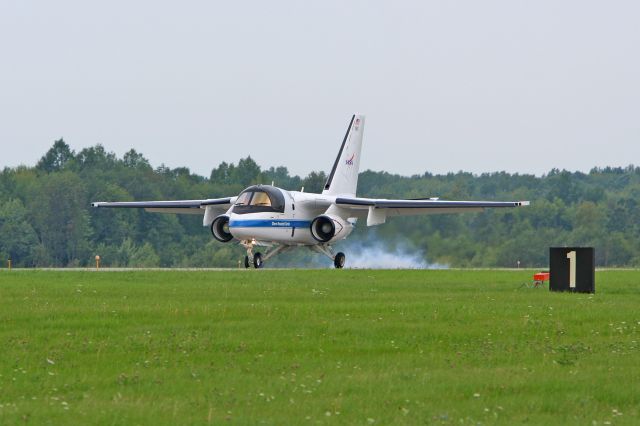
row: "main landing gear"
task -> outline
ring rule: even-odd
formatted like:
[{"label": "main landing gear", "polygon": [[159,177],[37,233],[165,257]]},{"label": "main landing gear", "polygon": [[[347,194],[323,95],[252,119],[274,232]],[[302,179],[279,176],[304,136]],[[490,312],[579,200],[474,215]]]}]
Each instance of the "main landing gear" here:
[{"label": "main landing gear", "polygon": [[[292,246],[282,245],[273,246],[264,254],[257,252],[253,252],[254,246],[258,245],[256,241],[250,240],[241,242],[247,253],[244,259],[244,265],[246,269],[253,267],[256,269],[262,269],[265,261],[276,255],[292,248]],[[345,266],[346,257],[343,252],[333,253],[332,247],[328,245],[313,245],[307,247],[316,252],[323,254],[333,261],[334,267],[337,269],[341,269]]]},{"label": "main landing gear", "polygon": [[344,253],[340,252],[334,255],[331,246],[325,245],[315,245],[310,247],[319,253],[323,254],[334,262],[334,267],[338,269],[342,269],[345,265],[346,257]]}]

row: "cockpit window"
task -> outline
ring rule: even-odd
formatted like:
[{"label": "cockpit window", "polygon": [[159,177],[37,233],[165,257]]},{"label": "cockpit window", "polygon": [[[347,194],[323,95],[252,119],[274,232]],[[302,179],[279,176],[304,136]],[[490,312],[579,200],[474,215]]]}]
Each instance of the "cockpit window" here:
[{"label": "cockpit window", "polygon": [[283,213],[285,206],[285,200],[281,191],[274,187],[266,185],[257,185],[248,188],[239,195],[233,209],[233,213],[240,214],[266,212],[278,212]]},{"label": "cockpit window", "polygon": [[250,204],[254,206],[271,206],[271,202],[269,196],[264,192],[254,192],[254,196],[253,196]]},{"label": "cockpit window", "polygon": [[253,192],[243,192],[237,199],[236,203],[234,204],[237,206],[244,206],[249,205],[253,194]]}]

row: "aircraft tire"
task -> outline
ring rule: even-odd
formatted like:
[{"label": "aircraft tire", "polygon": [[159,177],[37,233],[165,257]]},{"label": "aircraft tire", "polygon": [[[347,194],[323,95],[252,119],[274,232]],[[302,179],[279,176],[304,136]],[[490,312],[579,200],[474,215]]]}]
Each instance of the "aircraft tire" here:
[{"label": "aircraft tire", "polygon": [[262,268],[264,264],[263,262],[261,253],[257,252],[254,256],[253,263],[255,268],[258,269]]},{"label": "aircraft tire", "polygon": [[337,253],[334,259],[334,264],[335,268],[340,269],[342,269],[344,266],[346,258],[345,254],[341,252],[340,252],[338,253]]},{"label": "aircraft tire", "polygon": [[249,258],[248,256],[245,256],[244,263],[245,268],[249,268],[250,267],[250,263]]}]

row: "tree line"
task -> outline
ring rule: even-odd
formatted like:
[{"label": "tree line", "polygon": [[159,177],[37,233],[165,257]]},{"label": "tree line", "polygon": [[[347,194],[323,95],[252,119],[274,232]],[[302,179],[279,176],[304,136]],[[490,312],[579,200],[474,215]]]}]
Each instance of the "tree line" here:
[{"label": "tree line", "polygon": [[[164,165],[154,168],[142,154],[132,149],[120,158],[98,145],[75,152],[60,138],[34,166],[5,167],[0,174],[0,259],[10,259],[17,267],[86,266],[92,264],[95,255],[100,255],[104,266],[155,267],[235,267],[244,253],[238,244],[218,244],[202,226],[200,216],[149,213],[136,209],[92,209],[89,202],[100,200],[112,201],[198,199],[235,195],[251,184],[272,182],[286,189],[320,192],[326,179],[324,171],[312,172],[306,177],[292,176],[286,167],[262,168],[250,157],[239,160],[237,164],[222,162],[207,177],[198,175],[183,167],[172,169]],[[503,172],[476,174],[463,172],[406,176],[368,170],[360,174],[358,196],[386,198],[419,198],[435,196],[442,199],[511,200],[531,200],[531,207],[462,214],[422,216],[389,219],[386,225],[370,228],[360,223],[349,240],[364,243],[376,239],[391,248],[401,245],[419,253],[431,262],[458,267],[516,267],[543,266],[547,264],[549,246],[595,246],[597,266],[640,267],[640,211],[637,206],[640,193],[640,167],[629,166],[622,168],[595,168],[587,173],[553,169],[543,176]],[[305,252],[277,260],[276,265],[299,264],[309,261]]]}]

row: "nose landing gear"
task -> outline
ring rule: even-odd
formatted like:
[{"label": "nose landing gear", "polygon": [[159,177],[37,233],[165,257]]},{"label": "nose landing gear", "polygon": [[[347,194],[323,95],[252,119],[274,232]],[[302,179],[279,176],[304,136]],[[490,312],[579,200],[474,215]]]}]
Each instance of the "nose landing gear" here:
[{"label": "nose landing gear", "polygon": [[[256,252],[255,254],[249,253],[245,256],[244,261],[244,265],[247,269],[251,267],[252,266],[256,269],[261,269],[264,265],[264,263],[261,252]],[[247,251],[249,252],[249,248]]]},{"label": "nose landing gear", "polygon": [[265,261],[279,253],[285,251],[291,247],[284,245],[279,245],[272,248],[267,251],[264,255],[259,252],[253,253],[253,248],[256,244],[256,241],[242,241],[241,243],[245,248],[248,254],[245,256],[244,263],[245,268],[250,268],[252,265],[255,269],[259,269],[263,268]]},{"label": "nose landing gear", "polygon": [[254,268],[259,269],[263,267],[263,263],[262,256],[260,252],[256,252],[254,256],[253,261]]},{"label": "nose landing gear", "polygon": [[247,269],[251,267],[252,265],[255,269],[259,269],[264,266],[264,262],[262,258],[262,254],[259,252],[257,252],[251,256],[250,255],[246,255],[244,259],[244,265]]}]

